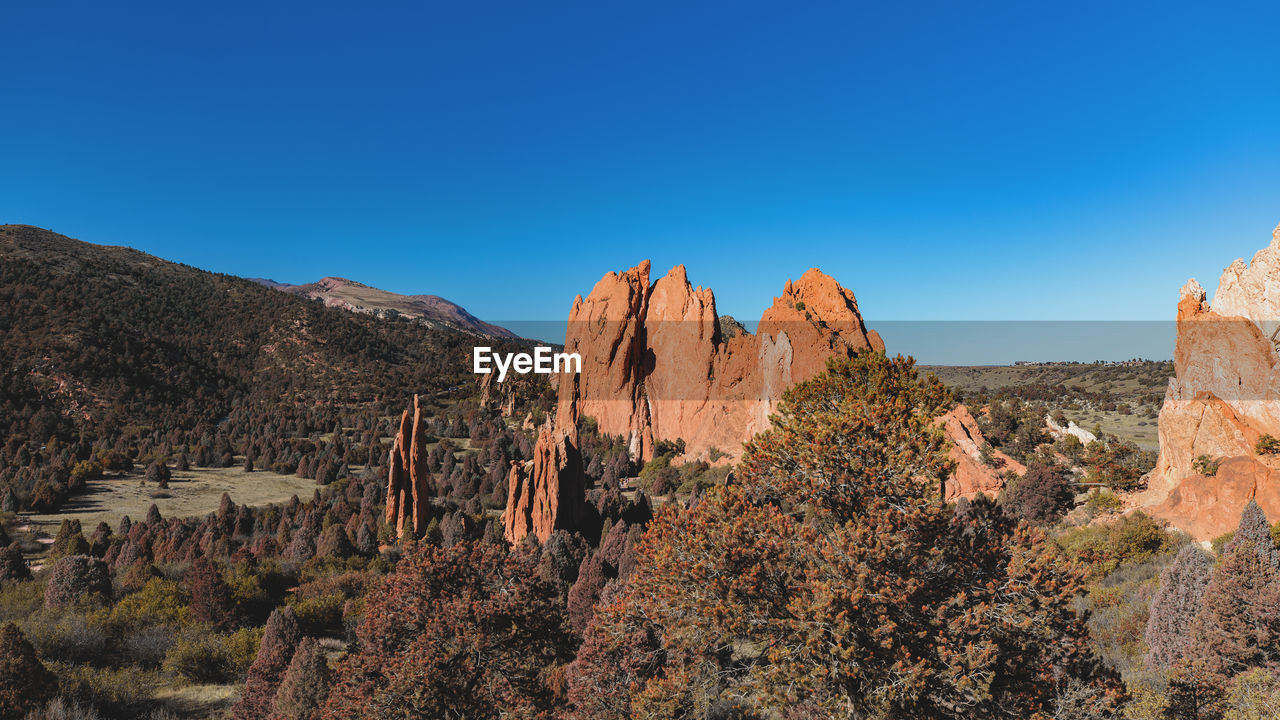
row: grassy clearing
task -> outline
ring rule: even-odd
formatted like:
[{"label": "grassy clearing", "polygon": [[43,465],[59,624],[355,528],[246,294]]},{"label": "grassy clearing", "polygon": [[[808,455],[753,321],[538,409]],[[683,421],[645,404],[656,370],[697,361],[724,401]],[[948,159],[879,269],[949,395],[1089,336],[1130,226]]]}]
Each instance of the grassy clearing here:
[{"label": "grassy clearing", "polygon": [[286,502],[294,495],[305,501],[311,497],[317,486],[314,480],[264,471],[246,472],[239,466],[228,468],[193,468],[188,471],[173,471],[168,490],[161,490],[153,483],[143,483],[144,473],[140,467],[122,477],[112,477],[89,482],[87,492],[74,496],[56,513],[21,513],[18,525],[30,525],[33,533],[55,534],[63,519],[79,519],[86,535],[102,521],[115,528],[124,514],[135,520],[143,519],[151,505],[155,504],[163,517],[202,516],[218,509],[223,493],[229,494],[236,503],[254,506]]}]

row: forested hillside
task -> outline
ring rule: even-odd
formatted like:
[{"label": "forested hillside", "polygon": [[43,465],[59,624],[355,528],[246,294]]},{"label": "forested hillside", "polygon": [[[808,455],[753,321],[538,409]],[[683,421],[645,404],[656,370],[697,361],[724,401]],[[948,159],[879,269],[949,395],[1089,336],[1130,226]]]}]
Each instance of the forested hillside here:
[{"label": "forested hillside", "polygon": [[212,463],[228,450],[233,434],[275,429],[277,435],[308,434],[284,431],[284,425],[313,425],[326,431],[352,413],[402,407],[414,392],[440,396],[465,380],[471,338],[409,322],[361,316],[275,291],[246,280],[171,263],[127,248],[92,245],[31,226],[0,226],[0,368],[0,481],[8,505],[56,504],[79,479],[71,476],[77,463],[95,457],[117,466],[162,446],[190,445],[197,455],[221,446]]}]

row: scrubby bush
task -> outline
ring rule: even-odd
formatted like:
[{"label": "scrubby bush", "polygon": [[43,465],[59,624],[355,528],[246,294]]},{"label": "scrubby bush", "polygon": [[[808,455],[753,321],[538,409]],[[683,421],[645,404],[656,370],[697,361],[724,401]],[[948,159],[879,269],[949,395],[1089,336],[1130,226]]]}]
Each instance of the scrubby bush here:
[{"label": "scrubby bush", "polygon": [[1259,455],[1270,455],[1280,453],[1280,440],[1269,434],[1263,434],[1258,440],[1255,445],[1255,453]]},{"label": "scrubby bush", "polygon": [[1192,466],[1194,471],[1202,475],[1209,476],[1216,476],[1221,462],[1207,455],[1200,455],[1193,461]]},{"label": "scrubby bush", "polygon": [[342,612],[346,597],[339,593],[330,593],[297,600],[291,604],[299,627],[303,634],[317,636],[341,636],[343,632],[343,617]]},{"label": "scrubby bush", "polygon": [[205,627],[196,626],[176,640],[165,656],[163,662],[163,670],[192,682],[203,683],[239,682],[245,676],[257,653],[262,634],[262,628],[243,628],[233,633],[223,635],[210,632]]},{"label": "scrubby bush", "polygon": [[136,718],[145,718],[155,709],[154,690],[168,679],[159,671],[142,669],[134,666],[102,667],[82,664],[62,667],[59,671],[60,694],[66,697],[73,697],[97,707],[106,715],[113,717]]},{"label": "scrubby bush", "polygon": [[40,652],[41,656],[52,661],[75,663],[100,660],[110,646],[109,634],[92,618],[71,607],[61,607],[52,609],[44,609],[24,620],[21,624],[27,636]]},{"label": "scrubby bush", "polygon": [[1051,523],[1061,518],[1072,505],[1075,493],[1074,484],[1063,469],[1033,461],[1022,477],[1011,479],[1001,496],[1002,507],[1012,516],[1036,524]]},{"label": "scrubby bush", "polygon": [[1094,577],[1100,579],[1117,569],[1121,564],[1145,562],[1158,555],[1172,552],[1189,540],[1185,535],[1168,532],[1163,524],[1138,511],[1107,526],[1086,526],[1074,528],[1065,532],[1058,538],[1058,542],[1066,551],[1069,557],[1076,558],[1088,564]]},{"label": "scrubby bush", "polygon": [[1123,508],[1123,502],[1118,496],[1111,492],[1105,490],[1101,490],[1090,494],[1086,502],[1086,506],[1093,515],[1113,512],[1117,512]]},{"label": "scrubby bush", "polygon": [[140,589],[123,597],[107,611],[104,620],[106,626],[117,632],[155,625],[178,626],[186,623],[188,617],[187,594],[178,582],[159,577],[151,577]]}]

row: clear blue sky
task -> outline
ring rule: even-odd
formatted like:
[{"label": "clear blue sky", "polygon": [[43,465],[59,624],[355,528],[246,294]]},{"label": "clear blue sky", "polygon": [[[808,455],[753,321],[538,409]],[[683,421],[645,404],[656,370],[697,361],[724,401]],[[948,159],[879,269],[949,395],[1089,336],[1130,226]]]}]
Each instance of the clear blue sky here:
[{"label": "clear blue sky", "polygon": [[1194,274],[1211,289],[1224,265],[1265,245],[1280,218],[1280,18],[1276,3],[747,3],[409,3],[393,8],[380,3],[73,3],[5,3],[0,13],[0,221],[34,224],[97,243],[123,244],[203,268],[298,283],[338,274],[401,293],[439,293],[487,319],[556,319],[604,273],[651,257],[659,271],[684,262],[693,282],[715,288],[721,311],[756,319],[786,279],[817,265],[852,289],[871,320],[1171,319],[1179,286]]}]

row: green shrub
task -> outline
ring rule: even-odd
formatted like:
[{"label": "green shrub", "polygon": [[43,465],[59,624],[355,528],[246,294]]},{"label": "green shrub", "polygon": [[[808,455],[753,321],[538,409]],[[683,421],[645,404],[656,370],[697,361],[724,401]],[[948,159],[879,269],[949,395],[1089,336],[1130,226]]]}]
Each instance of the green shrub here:
[{"label": "green shrub", "polygon": [[163,669],[167,672],[194,683],[218,683],[227,681],[231,676],[231,660],[220,635],[197,630],[178,639],[166,655],[163,662]]},{"label": "green shrub", "polygon": [[111,667],[95,667],[88,665],[68,665],[54,664],[49,667],[59,676],[60,696],[73,697],[97,706],[110,716],[139,717],[154,705],[152,694],[155,689],[163,684],[164,678],[161,673],[131,666]]},{"label": "green shrub", "polygon": [[102,627],[79,609],[71,607],[41,610],[19,622],[24,633],[44,659],[57,661],[75,663],[99,660],[109,647],[109,637]]},{"label": "green shrub", "polygon": [[263,634],[263,627],[243,628],[223,637],[223,647],[227,661],[227,666],[233,678],[238,682],[246,675],[256,656]]},{"label": "green shrub", "polygon": [[179,626],[186,623],[188,615],[188,600],[181,583],[163,578],[152,578],[139,590],[126,596],[107,610],[101,611],[103,624],[114,632],[146,626],[161,624]]},{"label": "green shrub", "polygon": [[1216,476],[1221,462],[1206,455],[1199,455],[1193,462],[1193,470],[1202,475],[1209,476]]},{"label": "green shrub", "polygon": [[1123,503],[1120,498],[1110,491],[1102,490],[1102,491],[1091,493],[1086,503],[1089,510],[1095,515],[1107,512],[1117,512],[1123,508]]},{"label": "green shrub", "polygon": [[290,603],[294,609],[298,625],[303,634],[317,637],[326,636],[342,636],[344,632],[342,617],[342,609],[346,599],[342,593],[336,592],[313,597],[298,599]]},{"label": "green shrub", "polygon": [[1108,526],[1084,526],[1071,529],[1059,536],[1058,543],[1070,557],[1079,559],[1088,564],[1095,578],[1101,578],[1113,572],[1122,565],[1133,563],[1143,563],[1158,555],[1172,552],[1190,540],[1182,533],[1169,533],[1162,522],[1155,520],[1141,512],[1135,512]]},{"label": "green shrub", "polygon": [[1270,455],[1280,453],[1280,440],[1269,434],[1263,434],[1258,440],[1255,446],[1255,452],[1260,455]]},{"label": "green shrub", "polygon": [[1216,555],[1221,555],[1223,548],[1235,537],[1235,531],[1230,531],[1212,539],[1211,545]]}]

